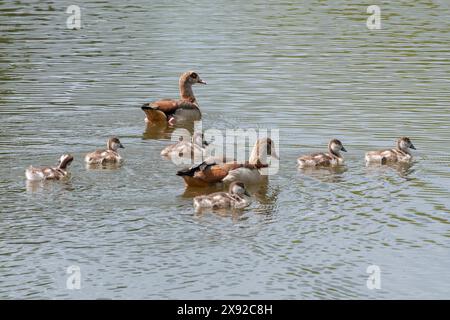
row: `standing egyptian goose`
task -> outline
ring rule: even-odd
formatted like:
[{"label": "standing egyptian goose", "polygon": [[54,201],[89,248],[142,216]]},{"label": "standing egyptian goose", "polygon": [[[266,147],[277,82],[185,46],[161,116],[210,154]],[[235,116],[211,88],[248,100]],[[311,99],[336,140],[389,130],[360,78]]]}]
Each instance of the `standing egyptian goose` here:
[{"label": "standing egyptian goose", "polygon": [[107,149],[99,150],[89,153],[85,157],[85,162],[89,164],[110,164],[119,163],[122,161],[122,157],[120,155],[117,150],[124,147],[120,141],[117,137],[113,137],[107,140]]},{"label": "standing egyptian goose", "polygon": [[333,138],[328,145],[328,153],[316,153],[299,157],[297,160],[299,167],[310,167],[327,166],[331,166],[340,165],[344,163],[344,159],[340,153],[340,151],[346,152],[347,151],[339,140]]},{"label": "standing egyptian goose", "polygon": [[69,174],[67,169],[73,160],[73,156],[69,154],[65,154],[60,157],[57,167],[48,167],[38,168],[30,166],[26,171],[25,174],[28,180],[32,181],[53,180],[60,180],[68,176]]},{"label": "standing egyptian goose", "polygon": [[417,150],[408,137],[402,137],[397,140],[396,144],[396,148],[392,149],[373,151],[367,152],[365,155],[365,159],[367,163],[378,163],[382,164],[400,162],[409,162],[413,159],[409,149]]},{"label": "standing egyptian goose", "polygon": [[203,195],[195,197],[193,201],[194,207],[197,212],[204,208],[219,209],[243,208],[247,206],[251,203],[250,195],[245,188],[244,183],[237,181],[234,182],[229,185],[229,192],[217,192],[207,195]]},{"label": "standing egyptian goose", "polygon": [[262,138],[257,141],[253,149],[248,162],[242,163],[235,161],[222,163],[218,163],[214,161],[206,161],[190,168],[178,171],[177,175],[183,178],[187,186],[196,187],[203,187],[213,185],[224,182],[229,183],[236,181],[240,181],[246,184],[258,184],[267,181],[268,176],[261,174],[261,169],[268,168],[267,160],[267,156],[271,156],[279,160],[275,150],[274,142],[269,138]]},{"label": "standing egyptian goose", "polygon": [[157,123],[166,122],[173,126],[178,121],[195,121],[201,119],[201,113],[196,99],[193,92],[192,87],[193,85],[198,83],[202,84],[206,84],[195,71],[189,71],[184,73],[180,76],[179,83],[180,94],[181,98],[179,100],[171,99],[164,99],[149,103],[145,103],[141,108],[145,112],[146,116],[145,121],[148,123]]}]

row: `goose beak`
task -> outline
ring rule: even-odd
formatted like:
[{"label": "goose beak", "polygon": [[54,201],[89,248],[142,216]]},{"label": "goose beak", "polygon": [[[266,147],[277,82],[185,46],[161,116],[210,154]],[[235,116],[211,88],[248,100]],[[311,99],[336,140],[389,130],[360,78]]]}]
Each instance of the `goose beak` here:
[{"label": "goose beak", "polygon": [[416,150],[415,146],[412,144],[410,146],[411,149]]},{"label": "goose beak", "polygon": [[341,151],[346,152],[348,151],[344,148],[344,147],[343,145],[341,148]]},{"label": "goose beak", "polygon": [[206,81],[202,80],[203,79],[198,79],[198,83],[206,85],[207,84]]}]

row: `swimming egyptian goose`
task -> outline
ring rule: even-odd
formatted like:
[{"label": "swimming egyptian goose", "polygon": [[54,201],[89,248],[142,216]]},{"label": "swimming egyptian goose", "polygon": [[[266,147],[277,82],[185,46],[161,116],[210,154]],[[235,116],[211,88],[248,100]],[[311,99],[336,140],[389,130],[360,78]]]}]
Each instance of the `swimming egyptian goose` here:
[{"label": "swimming egyptian goose", "polygon": [[413,159],[409,149],[416,149],[408,137],[402,137],[397,140],[396,144],[396,148],[392,149],[373,151],[367,152],[365,155],[365,159],[367,163],[376,163],[385,164],[389,162],[391,163],[400,162],[409,162]]},{"label": "swimming egyptian goose", "polygon": [[299,167],[308,167],[327,166],[331,166],[340,165],[344,163],[344,159],[340,153],[340,151],[346,152],[347,151],[339,140],[333,138],[328,145],[328,153],[316,153],[299,157],[297,160]]},{"label": "swimming egyptian goose", "polygon": [[67,170],[69,166],[73,160],[73,156],[69,154],[65,154],[60,157],[57,167],[48,167],[38,168],[30,166],[26,171],[25,174],[28,180],[32,181],[51,180],[60,180],[68,176],[69,174]]},{"label": "swimming egyptian goose", "polygon": [[261,169],[268,167],[267,161],[267,156],[271,156],[279,160],[275,150],[274,143],[270,138],[262,138],[256,142],[251,154],[248,162],[242,163],[235,161],[223,163],[217,163],[214,161],[205,161],[188,169],[178,171],[177,175],[183,178],[187,186],[196,187],[203,187],[213,185],[224,182],[229,183],[236,181],[240,181],[246,184],[258,184],[267,181],[268,176],[261,174]]},{"label": "swimming egyptian goose", "polygon": [[230,184],[228,192],[217,192],[207,195],[203,195],[195,197],[193,201],[194,207],[197,212],[204,208],[218,209],[243,208],[247,206],[251,203],[250,195],[245,188],[244,183],[236,181]]},{"label": "swimming egyptian goose", "polygon": [[192,87],[195,84],[206,84],[195,71],[189,71],[184,73],[180,76],[179,83],[180,94],[181,98],[179,100],[171,99],[164,99],[149,103],[145,103],[141,108],[145,112],[146,116],[145,121],[148,123],[157,123],[166,122],[170,125],[174,125],[177,121],[195,121],[201,119],[201,113],[196,99],[193,92]]},{"label": "swimming egyptian goose", "polygon": [[117,150],[124,147],[120,141],[117,137],[113,137],[107,140],[107,149],[99,150],[86,154],[85,158],[85,162],[89,164],[109,164],[118,163],[122,161],[122,157],[120,155]]}]

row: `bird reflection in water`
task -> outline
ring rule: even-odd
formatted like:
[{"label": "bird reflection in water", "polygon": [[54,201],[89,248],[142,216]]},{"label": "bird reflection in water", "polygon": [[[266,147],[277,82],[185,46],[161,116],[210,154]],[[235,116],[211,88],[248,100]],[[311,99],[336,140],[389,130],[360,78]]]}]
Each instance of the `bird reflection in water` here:
[{"label": "bird reflection in water", "polygon": [[119,163],[112,163],[96,164],[94,163],[90,164],[86,163],[85,165],[86,169],[91,170],[116,170],[120,168],[123,164],[123,161]]},{"label": "bird reflection in water", "polygon": [[184,129],[188,131],[192,135],[194,132],[194,122],[188,122],[186,123],[182,123],[171,126],[167,125],[167,123],[156,123],[154,124],[148,123],[143,134],[143,140],[152,140],[165,139],[170,140],[174,132],[178,129]]},{"label": "bird reflection in water", "polygon": [[315,179],[319,180],[323,182],[337,183],[343,181],[343,174],[349,169],[344,165],[338,165],[340,166],[318,167],[309,167],[299,168],[300,172]]},{"label": "bird reflection in water", "polygon": [[415,170],[411,167],[413,167],[413,162],[396,162],[398,163],[378,164],[368,164],[367,163],[366,168],[369,173],[374,173],[379,174],[380,172],[384,173],[391,172],[395,171],[398,175],[399,176],[403,178],[408,178],[410,174],[412,174]]},{"label": "bird reflection in water", "polygon": [[60,190],[73,191],[74,189],[69,176],[66,179],[58,181],[47,180],[39,181],[34,181],[26,180],[26,191],[30,193],[47,193],[45,194],[51,193],[55,191],[62,191]]}]

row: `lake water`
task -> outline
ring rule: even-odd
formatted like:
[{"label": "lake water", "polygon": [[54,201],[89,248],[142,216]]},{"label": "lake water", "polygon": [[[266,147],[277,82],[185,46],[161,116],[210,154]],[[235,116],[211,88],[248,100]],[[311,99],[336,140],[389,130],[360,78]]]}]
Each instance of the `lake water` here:
[{"label": "lake water", "polygon": [[[169,298],[297,299],[450,298],[450,172],[449,168],[450,140],[450,5],[449,1],[380,1],[382,30],[367,30],[367,3],[356,1],[244,1],[116,1],[63,1],[0,1],[0,297],[36,299]],[[194,88],[203,113],[203,129],[252,128],[279,129],[280,170],[265,189],[255,192],[253,204],[235,215],[193,214],[192,198],[198,191],[186,190],[174,164],[161,158],[159,152],[170,143],[170,132],[146,129],[141,103],[167,97],[178,97],[178,75],[193,68],[209,85]],[[392,146],[399,136],[409,136],[417,149],[412,167],[365,168],[363,156],[365,151]],[[295,166],[298,155],[325,149],[329,138],[339,138],[347,148],[345,168],[337,171],[301,171]],[[110,135],[118,135],[124,145],[125,164],[117,170],[88,170],[82,162],[83,154],[103,146]],[[23,172],[30,165],[52,165],[64,151],[75,155],[70,181],[28,185]],[[67,30],[67,7],[72,4],[80,4],[82,30]],[[80,267],[81,290],[69,290],[66,285],[68,266]],[[371,264],[380,268],[381,289],[369,290],[366,284]]]}]

